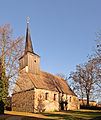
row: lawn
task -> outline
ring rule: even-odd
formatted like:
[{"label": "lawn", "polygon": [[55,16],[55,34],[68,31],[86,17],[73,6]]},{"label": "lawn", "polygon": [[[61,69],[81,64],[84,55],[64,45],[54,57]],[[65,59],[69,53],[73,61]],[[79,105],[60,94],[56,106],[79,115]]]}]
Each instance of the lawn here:
[{"label": "lawn", "polygon": [[47,113],[43,113],[44,115],[49,116],[55,120],[101,120],[101,111],[96,111],[92,110],[94,111],[88,110],[81,110],[77,111],[74,111],[60,112]]},{"label": "lawn", "polygon": [[95,110],[79,110],[77,111],[69,111],[53,112],[46,112],[39,114],[32,113],[18,112],[10,111],[12,112],[6,111],[5,110],[5,115],[3,115],[1,116],[0,114],[0,120],[6,120],[6,118],[10,118],[13,117],[13,119],[11,120],[14,120],[16,118],[18,120],[101,120],[101,111]]}]

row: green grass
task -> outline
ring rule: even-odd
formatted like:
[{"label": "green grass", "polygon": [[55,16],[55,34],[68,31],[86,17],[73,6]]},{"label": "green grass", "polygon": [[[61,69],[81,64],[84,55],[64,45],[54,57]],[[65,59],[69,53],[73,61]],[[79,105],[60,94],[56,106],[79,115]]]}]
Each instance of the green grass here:
[{"label": "green grass", "polygon": [[90,111],[86,110],[88,111],[83,111],[79,110],[81,111],[73,111],[59,112],[47,113],[43,113],[43,114],[52,118],[56,120],[101,120],[101,111]]},{"label": "green grass", "polygon": [[[19,114],[19,112],[14,112],[16,113],[12,112],[10,113],[10,116],[15,116],[14,115],[17,117],[17,116],[21,116],[21,120],[101,120],[101,111],[91,110],[79,110],[77,111],[68,111],[54,112],[45,112],[40,114],[35,114],[35,113],[33,114],[27,113],[27,116],[24,112]],[[9,115],[3,115],[5,116],[0,116],[0,120],[5,120],[6,116],[9,117]],[[13,113],[12,115],[11,114],[12,113]],[[36,117],[34,116],[36,115]]]},{"label": "green grass", "polygon": [[101,111],[97,111],[93,110],[93,111],[88,110],[90,111],[86,110],[82,110],[78,111],[69,111],[55,112],[46,112],[41,114],[50,118],[49,119],[45,119],[44,117],[44,119],[40,118],[36,118],[38,119],[30,117],[29,118],[27,117],[22,118],[22,120],[101,120]]}]

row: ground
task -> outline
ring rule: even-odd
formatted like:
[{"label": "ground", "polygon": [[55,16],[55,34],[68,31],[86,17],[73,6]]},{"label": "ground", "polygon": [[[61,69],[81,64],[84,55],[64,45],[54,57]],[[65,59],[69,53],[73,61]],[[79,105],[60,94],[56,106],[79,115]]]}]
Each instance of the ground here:
[{"label": "ground", "polygon": [[39,114],[31,113],[19,112],[9,111],[5,111],[5,115],[0,115],[0,120],[101,120],[101,111],[95,110],[79,110],[77,111],[68,111],[64,112],[66,111],[58,112],[47,112]]}]

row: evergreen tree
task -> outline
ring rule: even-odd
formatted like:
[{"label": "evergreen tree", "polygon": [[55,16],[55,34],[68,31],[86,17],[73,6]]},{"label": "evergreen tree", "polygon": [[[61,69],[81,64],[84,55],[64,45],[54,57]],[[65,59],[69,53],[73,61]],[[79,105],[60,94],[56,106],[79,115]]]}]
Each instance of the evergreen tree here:
[{"label": "evergreen tree", "polygon": [[5,106],[5,108],[8,104],[7,98],[8,94],[8,89],[9,85],[8,82],[8,78],[7,78],[5,73],[5,69],[2,63],[2,59],[0,57],[0,100],[2,100],[4,102]]}]

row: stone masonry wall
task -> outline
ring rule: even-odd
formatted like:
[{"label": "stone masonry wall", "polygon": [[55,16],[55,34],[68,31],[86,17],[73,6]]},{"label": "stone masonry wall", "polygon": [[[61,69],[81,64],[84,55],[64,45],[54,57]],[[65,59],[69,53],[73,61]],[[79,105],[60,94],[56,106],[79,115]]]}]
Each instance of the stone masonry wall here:
[{"label": "stone masonry wall", "polygon": [[[41,102],[42,105],[41,105],[43,108],[42,107],[43,111],[59,111],[59,99],[58,92],[46,90],[40,89],[35,89],[35,110],[37,113],[39,107],[40,108],[39,104],[40,106],[40,100]],[[46,93],[47,95],[47,101],[46,98]],[[54,93],[55,95],[55,101],[54,98]]]},{"label": "stone masonry wall", "polygon": [[12,110],[15,111],[28,112],[34,112],[34,90],[28,90],[30,91],[20,92],[22,93],[17,93],[12,95]]},{"label": "stone masonry wall", "polygon": [[[61,107],[60,108],[59,101],[61,101],[61,100],[63,101],[67,101],[68,105],[67,103],[67,110],[72,110],[79,109],[80,107],[78,98],[76,96],[68,95],[60,93],[60,95],[58,92],[52,91],[41,89],[37,89],[35,88],[34,90],[24,91],[26,92],[17,93],[12,95],[12,110],[15,111],[30,112],[37,112],[41,111],[39,112],[46,111],[59,111]],[[47,95],[47,100],[46,97],[46,93]],[[54,98],[54,94],[55,96],[55,101]],[[60,100],[58,99],[60,98]]]},{"label": "stone masonry wall", "polygon": [[68,109],[66,110],[75,110],[80,109],[80,106],[78,97],[70,95],[68,95]]},{"label": "stone masonry wall", "polygon": [[[63,102],[67,101],[68,104],[67,104],[67,110],[76,110],[80,108],[80,105],[79,105],[79,100],[77,96],[73,96],[73,95],[62,94],[62,93],[60,93],[60,103],[62,100]],[[65,106],[64,107],[65,107]],[[64,108],[65,109],[65,108]]]}]

